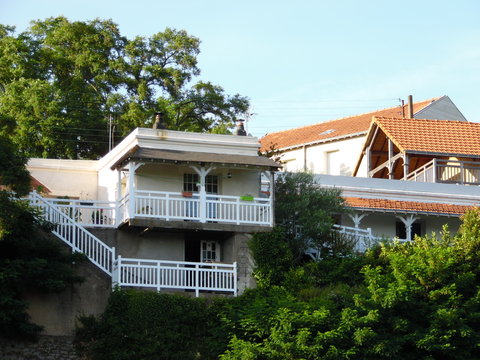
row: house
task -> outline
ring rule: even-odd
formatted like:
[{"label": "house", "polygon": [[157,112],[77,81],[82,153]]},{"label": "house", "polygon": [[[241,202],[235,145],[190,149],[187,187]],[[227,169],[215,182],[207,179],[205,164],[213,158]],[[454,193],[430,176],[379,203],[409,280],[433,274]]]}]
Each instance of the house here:
[{"label": "house", "polygon": [[[480,185],[480,124],[459,121],[422,119],[404,119],[389,117],[380,117],[374,116],[363,147],[353,173],[355,177],[359,172],[366,173],[368,177],[383,178],[439,183],[449,183],[465,185]],[[363,167],[365,171],[359,171]]]},{"label": "house", "polygon": [[368,178],[338,176],[318,175],[317,180],[322,186],[340,188],[346,201],[352,212],[341,219],[339,230],[353,234],[359,234],[370,239],[375,238],[397,238],[408,241],[413,240],[415,235],[425,235],[434,232],[438,235],[444,224],[448,224],[451,231],[455,232],[460,224],[460,217],[469,208],[480,206],[480,124],[461,121],[399,118],[374,116],[354,170],[354,175],[360,172],[368,174]]},{"label": "house", "polygon": [[376,241],[388,239],[397,239],[401,241],[413,241],[416,234],[420,236],[435,234],[439,236],[444,225],[448,225],[449,229],[452,233],[456,232],[461,222],[460,217],[470,208],[480,206],[480,192],[477,186],[466,186],[448,183],[432,183],[416,181],[407,181],[378,178],[368,178],[347,176],[323,175],[317,175],[316,180],[322,187],[340,189],[350,212],[341,216],[338,220],[336,228],[342,232],[358,238],[360,251],[364,249]]},{"label": "house", "polygon": [[[393,117],[402,118],[408,117],[415,118],[445,119],[467,121],[448,96],[444,96],[414,103],[409,97],[409,104],[377,111],[316,124],[284,131],[267,134],[260,140],[262,145],[261,152],[272,152],[275,158],[279,159],[285,171],[306,171],[318,174],[343,175],[349,176],[353,174],[356,163],[357,157],[361,150],[373,116]],[[357,172],[357,176],[366,176],[368,175]]]},{"label": "house", "polygon": [[[32,192],[31,203],[44,209],[46,218],[56,224],[54,233],[74,250],[85,253],[98,271],[107,278],[111,286],[130,287],[189,292],[198,296],[204,292],[237,295],[253,284],[251,274],[252,264],[247,245],[248,240],[253,232],[269,231],[273,225],[273,174],[280,165],[266,157],[258,155],[259,143],[255,137],[181,132],[162,129],[137,128],[100,160],[30,159],[27,167],[33,177],[50,190],[47,198]],[[261,189],[261,178],[270,179],[267,191]],[[73,306],[71,313],[86,310]]]}]

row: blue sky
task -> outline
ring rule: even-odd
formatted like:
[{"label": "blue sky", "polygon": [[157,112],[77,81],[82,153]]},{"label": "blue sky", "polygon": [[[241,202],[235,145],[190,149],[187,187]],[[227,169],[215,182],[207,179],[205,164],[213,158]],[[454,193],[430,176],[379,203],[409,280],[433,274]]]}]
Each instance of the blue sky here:
[{"label": "blue sky", "polygon": [[448,94],[469,121],[480,122],[480,20],[480,0],[435,0],[406,0],[399,2],[384,0],[289,1],[251,0],[234,1],[188,0],[167,1],[37,0],[0,0],[0,24],[16,26],[18,32],[25,30],[31,20],[63,15],[72,20],[111,19],[118,24],[123,35],[132,38],[138,35],[147,37],[168,27],[185,30],[202,41],[199,65],[202,72],[200,78],[221,86],[230,94],[238,93],[251,99],[253,113],[248,124],[249,132],[258,137],[267,133],[399,105],[399,98],[404,99],[410,94],[418,101]]}]

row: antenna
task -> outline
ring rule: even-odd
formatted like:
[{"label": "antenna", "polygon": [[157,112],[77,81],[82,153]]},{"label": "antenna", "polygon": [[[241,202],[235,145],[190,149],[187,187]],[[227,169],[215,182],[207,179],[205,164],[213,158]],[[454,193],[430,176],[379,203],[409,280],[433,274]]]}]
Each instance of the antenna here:
[{"label": "antenna", "polygon": [[113,122],[113,117],[111,113],[110,113],[108,117],[109,135],[109,151],[111,151],[114,146],[114,137],[115,127],[116,125],[114,121]]}]

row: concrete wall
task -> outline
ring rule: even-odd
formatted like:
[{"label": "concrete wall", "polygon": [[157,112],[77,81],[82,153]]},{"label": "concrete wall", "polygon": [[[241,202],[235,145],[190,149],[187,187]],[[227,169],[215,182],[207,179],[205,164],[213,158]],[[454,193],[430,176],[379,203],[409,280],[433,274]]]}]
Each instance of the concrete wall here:
[{"label": "concrete wall", "polygon": [[98,316],[105,310],[111,291],[111,278],[88,261],[77,266],[77,274],[85,279],[84,283],[71,286],[61,293],[48,294],[36,293],[28,293],[24,295],[30,305],[28,311],[32,321],[44,327],[43,335],[73,335],[78,316],[83,315],[93,315]]},{"label": "concrete wall", "polygon": [[143,228],[133,228],[117,229],[89,229],[93,234],[110,246],[115,247],[117,255],[128,258],[134,258],[158,260],[184,261],[184,235],[180,232],[168,232],[153,230],[147,230]]}]

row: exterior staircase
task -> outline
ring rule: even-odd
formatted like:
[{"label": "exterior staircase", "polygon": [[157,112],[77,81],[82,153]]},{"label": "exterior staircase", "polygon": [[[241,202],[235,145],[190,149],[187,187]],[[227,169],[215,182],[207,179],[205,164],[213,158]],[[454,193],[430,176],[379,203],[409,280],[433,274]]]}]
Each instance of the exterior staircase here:
[{"label": "exterior staircase", "polygon": [[55,225],[52,233],[71,247],[72,251],[85,254],[92,263],[112,278],[112,286],[147,288],[153,288],[159,291],[163,289],[173,289],[194,290],[198,298],[200,291],[224,292],[237,294],[237,275],[236,264],[212,264],[189,262],[166,261],[147,259],[133,259],[116,256],[115,248],[107,245],[75,220],[71,213],[51,202],[45,199],[36,192],[31,192],[28,198],[31,206],[41,209],[45,219]]}]

